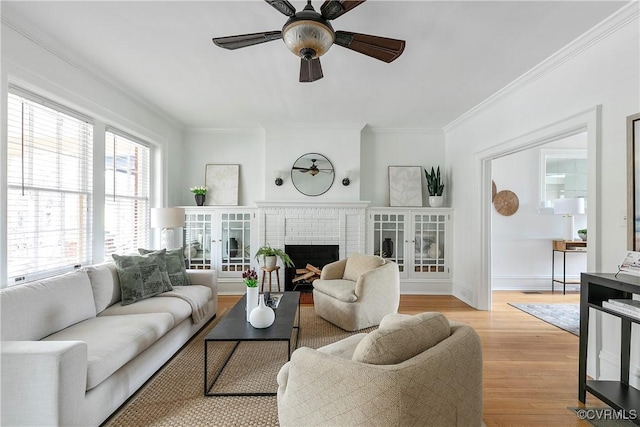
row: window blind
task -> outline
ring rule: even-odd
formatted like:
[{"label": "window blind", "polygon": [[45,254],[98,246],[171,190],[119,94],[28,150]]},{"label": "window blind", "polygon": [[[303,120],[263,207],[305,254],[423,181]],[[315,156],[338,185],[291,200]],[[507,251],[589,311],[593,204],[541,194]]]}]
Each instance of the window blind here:
[{"label": "window blind", "polygon": [[68,271],[91,262],[92,254],[92,222],[93,124],[79,113],[70,114],[71,110],[16,88],[10,87],[7,108],[7,263],[9,285],[31,281]]},{"label": "window blind", "polygon": [[112,254],[124,254],[136,252],[138,248],[147,248],[149,244],[150,214],[149,198],[150,192],[150,149],[148,145],[124,134],[119,133],[115,130],[109,128],[105,135],[105,245],[105,254],[106,260],[110,260]]}]

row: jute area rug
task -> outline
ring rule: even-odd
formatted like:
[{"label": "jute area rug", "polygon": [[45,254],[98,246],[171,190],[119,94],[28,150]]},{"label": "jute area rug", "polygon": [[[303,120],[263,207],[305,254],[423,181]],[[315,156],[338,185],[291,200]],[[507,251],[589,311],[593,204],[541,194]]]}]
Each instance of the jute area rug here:
[{"label": "jute area rug", "polygon": [[[278,426],[277,404],[275,396],[246,397],[242,396],[204,396],[204,337],[230,309],[225,309],[187,344],[179,353],[162,368],[135,394],[102,425],[106,427],[181,426]],[[287,342],[242,342],[215,385],[214,391],[255,392],[275,392],[277,388],[276,375],[287,359]],[[301,311],[301,326],[296,347],[305,347],[317,348],[337,341],[358,332],[367,332],[376,328],[371,328],[356,332],[346,332],[316,315],[313,307],[302,306]],[[231,349],[232,344],[220,343],[210,343],[208,348],[209,372],[213,375]]]},{"label": "jute area rug", "polygon": [[579,304],[526,304],[508,303],[512,306],[539,319],[573,334],[579,337],[580,327],[580,319]]}]

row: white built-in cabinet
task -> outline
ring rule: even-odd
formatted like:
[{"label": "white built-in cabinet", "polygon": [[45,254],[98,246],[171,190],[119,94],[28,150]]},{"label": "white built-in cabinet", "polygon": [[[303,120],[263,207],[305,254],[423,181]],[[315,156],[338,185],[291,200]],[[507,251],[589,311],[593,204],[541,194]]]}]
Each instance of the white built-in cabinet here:
[{"label": "white built-in cabinet", "polygon": [[367,250],[369,254],[379,255],[398,264],[401,279],[447,279],[451,278],[450,263],[451,232],[450,228],[453,210],[449,208],[370,208],[368,212],[368,233]]},{"label": "white built-in cabinet", "polygon": [[256,216],[256,209],[244,208],[185,207],[185,226],[183,230],[183,245],[187,268],[198,269],[216,269],[219,278],[241,278],[241,273],[252,266],[251,249],[252,229]]}]

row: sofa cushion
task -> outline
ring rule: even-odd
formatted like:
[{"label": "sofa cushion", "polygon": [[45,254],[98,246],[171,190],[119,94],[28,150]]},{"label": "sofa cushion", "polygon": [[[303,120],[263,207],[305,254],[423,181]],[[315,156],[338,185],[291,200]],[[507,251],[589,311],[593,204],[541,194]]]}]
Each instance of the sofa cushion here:
[{"label": "sofa cushion", "polygon": [[165,250],[155,253],[141,256],[135,255],[119,255],[113,254],[112,256],[115,261],[120,282],[121,290],[122,305],[126,305],[158,294],[164,292],[172,290],[166,269]]},{"label": "sofa cushion", "polygon": [[383,258],[378,256],[372,256],[360,254],[352,254],[347,259],[343,279],[357,281],[359,276],[384,264],[385,262]]},{"label": "sofa cushion", "polygon": [[[191,284],[185,268],[185,261],[183,249],[166,250],[166,256],[165,256],[167,272],[172,286],[186,286]],[[155,253],[158,251],[139,248],[138,250],[141,255]]]},{"label": "sofa cushion", "polygon": [[356,282],[349,280],[340,279],[332,280],[324,280],[318,279],[313,282],[314,289],[319,291],[343,302],[353,302],[357,301],[357,297],[355,293]]},{"label": "sofa cushion", "polygon": [[357,346],[352,358],[355,361],[378,365],[384,365],[397,364],[413,357],[425,351],[450,336],[450,325],[447,319],[441,313],[428,312],[413,316],[409,315],[395,314],[385,316],[382,320],[378,329],[367,334]]},{"label": "sofa cushion", "polygon": [[114,263],[107,263],[99,265],[86,267],[87,273],[91,282],[97,314],[101,312],[108,307],[121,300],[121,294],[119,278],[116,267]]},{"label": "sofa cushion", "polygon": [[[151,313],[168,313],[172,315],[175,324],[178,324],[191,316],[192,309],[189,303],[179,298],[158,298],[154,297],[138,301],[134,304],[123,305],[119,304],[115,304],[101,312],[98,316],[114,316]],[[161,295],[166,295],[166,292]]]},{"label": "sofa cushion", "polygon": [[87,345],[87,382],[86,389],[89,390],[99,384],[136,356],[153,344],[173,327],[173,316],[167,313],[152,313],[121,316],[104,316],[88,319],[45,338],[48,341],[84,341]]},{"label": "sofa cushion", "polygon": [[89,318],[96,317],[96,310],[90,282],[86,271],[82,270],[54,277],[51,279],[14,286],[0,290],[0,321],[1,329],[0,336],[3,341],[16,340],[39,340],[46,336]]}]

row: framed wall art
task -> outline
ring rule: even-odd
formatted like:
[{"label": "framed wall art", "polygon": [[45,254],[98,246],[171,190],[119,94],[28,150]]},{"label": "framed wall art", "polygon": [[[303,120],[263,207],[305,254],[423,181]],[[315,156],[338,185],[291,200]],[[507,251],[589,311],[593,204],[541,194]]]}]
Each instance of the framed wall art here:
[{"label": "framed wall art", "polygon": [[389,198],[391,207],[423,207],[422,192],[422,184],[423,168],[420,166],[389,166],[388,170],[389,176]]},{"label": "framed wall art", "polygon": [[640,113],[627,117],[627,217],[628,249],[631,251],[640,251]]},{"label": "framed wall art", "polygon": [[229,165],[207,164],[205,168],[205,185],[208,189],[206,199],[206,205],[217,205],[238,206],[239,180],[239,165]]}]

